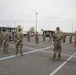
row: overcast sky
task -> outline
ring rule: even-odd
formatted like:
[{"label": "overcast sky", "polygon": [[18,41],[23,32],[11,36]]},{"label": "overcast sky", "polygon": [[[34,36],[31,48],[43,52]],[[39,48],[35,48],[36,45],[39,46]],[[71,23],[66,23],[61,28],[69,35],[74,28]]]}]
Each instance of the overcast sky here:
[{"label": "overcast sky", "polygon": [[0,25],[4,25],[3,24],[10,26],[11,25],[15,26],[19,24],[21,24],[24,30],[27,30],[32,26],[36,27],[36,14],[34,13],[38,13],[37,16],[37,27],[38,29],[36,30],[41,31],[41,29],[48,30],[55,30],[55,28],[59,26],[60,27],[62,31],[67,32],[72,32],[73,30],[73,33],[76,29],[76,0],[0,0]]}]

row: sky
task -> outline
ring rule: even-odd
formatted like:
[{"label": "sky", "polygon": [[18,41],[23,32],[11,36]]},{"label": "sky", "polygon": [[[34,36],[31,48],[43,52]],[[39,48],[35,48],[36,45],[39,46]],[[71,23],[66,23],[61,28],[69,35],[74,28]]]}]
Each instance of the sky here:
[{"label": "sky", "polygon": [[[76,0],[0,0],[0,25],[3,25],[16,27],[17,25],[21,25],[24,31],[30,30],[28,29],[32,26],[34,26],[36,29],[36,16],[37,18],[37,30],[40,31],[42,30],[40,29],[47,30],[54,30],[57,28],[55,27],[60,27],[60,29],[64,32],[75,32],[76,30]],[[37,15],[35,14],[38,13]]]}]

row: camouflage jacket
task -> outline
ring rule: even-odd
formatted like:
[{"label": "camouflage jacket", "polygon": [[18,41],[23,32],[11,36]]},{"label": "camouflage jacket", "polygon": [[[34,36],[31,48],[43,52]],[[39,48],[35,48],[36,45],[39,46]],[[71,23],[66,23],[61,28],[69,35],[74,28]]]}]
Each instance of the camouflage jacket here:
[{"label": "camouflage jacket", "polygon": [[61,32],[57,32],[53,34],[54,43],[61,43],[63,36]]},{"label": "camouflage jacket", "polygon": [[2,41],[6,40],[4,41],[7,42],[9,41],[9,34],[6,30],[6,32],[2,32]]},{"label": "camouflage jacket", "polygon": [[22,32],[17,31],[14,35],[14,40],[16,43],[18,39],[20,41],[18,42],[23,42],[23,36]]}]

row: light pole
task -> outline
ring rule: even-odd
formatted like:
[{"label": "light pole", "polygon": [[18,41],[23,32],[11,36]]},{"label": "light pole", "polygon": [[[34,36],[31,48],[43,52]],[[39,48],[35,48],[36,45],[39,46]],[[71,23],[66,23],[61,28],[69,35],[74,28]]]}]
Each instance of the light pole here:
[{"label": "light pole", "polygon": [[16,32],[17,28],[16,23],[15,21],[14,32]]},{"label": "light pole", "polygon": [[36,33],[37,31],[37,14],[39,13],[35,13],[36,15]]}]

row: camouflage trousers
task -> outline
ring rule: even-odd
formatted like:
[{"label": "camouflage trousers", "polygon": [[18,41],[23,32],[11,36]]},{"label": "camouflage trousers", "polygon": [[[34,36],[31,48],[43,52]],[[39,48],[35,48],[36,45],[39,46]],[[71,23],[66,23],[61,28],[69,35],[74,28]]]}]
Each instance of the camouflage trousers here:
[{"label": "camouflage trousers", "polygon": [[8,53],[8,46],[9,46],[8,42],[3,42],[3,53]]},{"label": "camouflage trousers", "polygon": [[30,42],[30,37],[27,37],[27,41]]},{"label": "camouflage trousers", "polygon": [[39,42],[39,38],[37,36],[35,39],[36,44],[40,43]]},{"label": "camouflage trousers", "polygon": [[69,38],[69,43],[73,43],[71,38],[70,40]]},{"label": "camouflage trousers", "polygon": [[46,40],[45,36],[44,38],[43,36],[43,42],[47,41]]},{"label": "camouflage trousers", "polygon": [[60,59],[61,58],[61,54],[62,50],[61,43],[57,43],[59,44],[54,44],[54,50],[53,48],[54,52],[53,59],[55,59],[58,52],[58,58]]},{"label": "camouflage trousers", "polygon": [[2,44],[2,40],[0,38],[0,47]]},{"label": "camouflage trousers", "polygon": [[15,46],[16,48],[16,56],[18,53],[19,47],[20,49],[21,56],[22,54],[23,42],[16,42]]},{"label": "camouflage trousers", "polygon": [[65,38],[63,38],[63,43],[65,43]]}]

